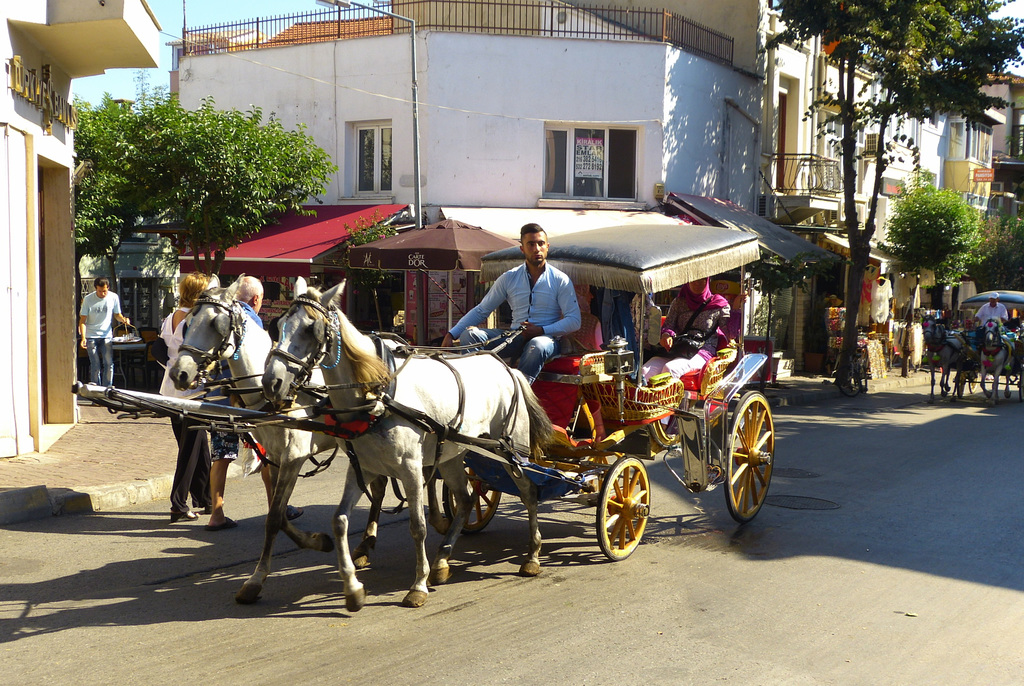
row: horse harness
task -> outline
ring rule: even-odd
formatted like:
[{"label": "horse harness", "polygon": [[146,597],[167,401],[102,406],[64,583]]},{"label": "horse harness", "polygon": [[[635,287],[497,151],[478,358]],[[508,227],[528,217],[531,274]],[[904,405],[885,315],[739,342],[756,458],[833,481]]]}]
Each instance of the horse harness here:
[{"label": "horse harness", "polygon": [[[324,369],[332,369],[340,362],[342,343],[339,314],[334,306],[326,307],[312,297],[300,294],[293,304],[308,306],[322,317],[314,323],[314,333],[319,345],[317,352],[306,361],[274,345],[268,356],[278,356],[300,369],[292,386],[293,391],[301,390],[324,398],[315,410],[324,416],[324,427],[318,430],[346,441],[348,455],[361,490],[369,496],[352,440],[374,431],[383,417],[389,412],[436,436],[434,467],[435,472],[445,441],[453,441],[498,454],[506,460],[516,476],[521,475],[510,433],[521,399],[521,390],[510,369],[505,366],[513,380],[514,396],[503,422],[500,439],[493,439],[463,435],[458,430],[463,421],[465,406],[465,388],[460,374],[442,350],[403,346],[400,351],[406,353],[400,367],[393,352],[378,334],[370,334],[376,353],[388,369],[388,377],[384,381],[310,386],[308,382],[314,368],[319,365]],[[455,415],[445,424],[420,410],[401,403],[395,399],[397,378],[416,355],[441,363],[451,372],[457,384],[459,401]],[[365,389],[368,401],[356,407],[338,410],[330,406],[328,395],[331,390]],[[332,339],[334,343],[334,359],[330,365],[324,364]],[[338,422],[337,415],[348,415],[347,421]],[[492,350],[479,353],[496,356]]]}]

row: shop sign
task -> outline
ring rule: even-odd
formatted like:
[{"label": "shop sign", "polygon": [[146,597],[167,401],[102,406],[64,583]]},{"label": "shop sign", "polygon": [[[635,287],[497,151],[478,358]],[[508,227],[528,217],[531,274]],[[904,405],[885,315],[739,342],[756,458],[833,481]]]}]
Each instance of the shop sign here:
[{"label": "shop sign", "polygon": [[21,56],[16,55],[7,60],[8,88],[17,96],[36,107],[43,115],[42,127],[47,134],[52,133],[52,121],[55,119],[60,122],[68,129],[77,129],[77,109],[70,103],[65,95],[57,91],[51,78],[50,65],[44,64],[39,71],[25,68]]},{"label": "shop sign", "polygon": [[976,183],[991,183],[994,179],[994,169],[990,168],[978,168],[973,170],[973,181]]},{"label": "shop sign", "polygon": [[902,182],[897,180],[883,177],[881,184],[881,189],[880,191],[883,196],[889,196],[898,195],[901,191]]},{"label": "shop sign", "polygon": [[575,178],[594,178],[599,179],[603,177],[604,163],[604,138],[584,137],[576,137],[575,142]]}]

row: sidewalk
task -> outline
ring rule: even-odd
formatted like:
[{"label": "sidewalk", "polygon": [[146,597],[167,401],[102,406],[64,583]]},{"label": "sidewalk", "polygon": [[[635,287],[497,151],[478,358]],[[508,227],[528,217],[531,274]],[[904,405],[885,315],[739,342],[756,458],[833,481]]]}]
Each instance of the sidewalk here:
[{"label": "sidewalk", "polygon": [[[55,515],[114,510],[141,503],[169,499],[177,446],[168,419],[119,419],[104,408],[80,404],[80,422],[44,453],[33,453],[14,458],[0,458],[0,525],[33,520]],[[773,407],[798,406],[832,402],[842,397],[831,381],[820,376],[793,376],[766,388],[765,393]],[[895,369],[887,378],[869,381],[870,393],[877,393],[902,387],[927,385],[931,376],[922,370],[902,379]]]}]

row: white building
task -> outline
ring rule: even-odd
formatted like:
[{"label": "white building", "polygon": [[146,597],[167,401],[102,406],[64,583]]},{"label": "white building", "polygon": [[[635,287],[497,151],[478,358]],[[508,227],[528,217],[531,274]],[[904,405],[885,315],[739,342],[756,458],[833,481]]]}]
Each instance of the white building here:
[{"label": "white building", "polygon": [[73,135],[77,114],[71,104],[72,80],[117,67],[153,67],[158,64],[159,24],[144,0],[107,0],[101,3],[76,0],[25,0],[0,5],[0,43],[6,74],[0,108],[0,214],[7,221],[0,270],[0,389],[0,457],[47,449],[76,420],[75,399],[72,394],[77,346],[72,190],[74,170]]},{"label": "white building", "polygon": [[[618,26],[615,33],[588,14],[587,27],[565,38],[552,28],[530,36],[423,28],[417,34],[420,176],[424,214],[431,222],[447,207],[602,209],[632,211],[655,208],[665,189],[729,199],[749,209],[754,208],[758,180],[760,80],[720,59],[702,58],[669,42],[641,39]],[[221,109],[257,106],[281,119],[286,127],[302,123],[340,167],[323,199],[328,204],[368,201],[414,203],[410,34],[399,22],[387,34],[286,46],[272,36],[258,49],[182,57],[178,77],[182,105],[191,109],[210,96]]]}]

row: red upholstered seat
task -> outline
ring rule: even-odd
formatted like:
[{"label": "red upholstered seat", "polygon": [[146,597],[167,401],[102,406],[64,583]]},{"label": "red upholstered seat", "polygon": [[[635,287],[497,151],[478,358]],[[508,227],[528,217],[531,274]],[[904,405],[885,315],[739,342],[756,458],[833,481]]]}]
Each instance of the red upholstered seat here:
[{"label": "red upholstered seat", "polygon": [[685,389],[693,391],[699,391],[701,388],[701,384],[704,373],[707,368],[707,364],[700,369],[692,371],[685,374],[680,377],[680,380],[683,384]]}]

